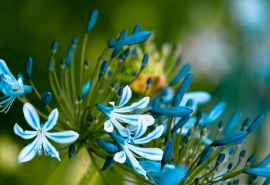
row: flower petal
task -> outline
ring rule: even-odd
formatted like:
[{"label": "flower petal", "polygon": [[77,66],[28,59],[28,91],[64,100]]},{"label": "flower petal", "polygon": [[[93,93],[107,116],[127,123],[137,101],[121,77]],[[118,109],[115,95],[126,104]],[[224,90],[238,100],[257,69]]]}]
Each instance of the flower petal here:
[{"label": "flower petal", "polygon": [[141,116],[144,118],[145,122],[147,125],[148,126],[152,125],[155,121],[155,120],[151,115],[143,114],[145,115],[136,114],[128,115],[113,113],[113,117],[114,117],[118,120],[124,123],[128,123],[129,124],[134,125],[136,126],[138,121]]},{"label": "flower petal", "polygon": [[136,153],[144,158],[152,160],[160,160],[162,159],[163,151],[161,149],[157,148],[144,148],[138,147],[128,144],[126,144],[130,150]]},{"label": "flower petal", "polygon": [[136,132],[134,136],[133,135],[133,139],[139,138],[141,136],[145,133],[147,129],[147,125],[143,117],[140,117],[138,121],[138,124]]},{"label": "flower petal", "polygon": [[107,120],[104,124],[104,130],[108,132],[112,132],[114,129],[113,125],[111,121],[112,120]]},{"label": "flower petal", "polygon": [[45,135],[49,138],[55,142],[62,144],[66,144],[71,143],[78,139],[79,135],[78,133],[70,130],[68,131],[64,131],[51,133],[45,132]]},{"label": "flower petal", "polygon": [[24,116],[27,122],[33,129],[38,130],[40,127],[40,120],[38,115],[36,111],[32,105],[28,103],[25,103],[23,107]]},{"label": "flower petal", "polygon": [[16,79],[12,74],[4,61],[5,60],[0,59],[0,74],[3,74],[8,75],[13,79],[11,80],[18,81]]},{"label": "flower petal", "polygon": [[134,103],[129,106],[127,106],[123,108],[118,108],[120,104],[118,105],[114,111],[114,112],[121,113],[130,112],[136,109],[143,108],[145,108],[148,104],[150,99],[149,97],[145,97],[143,98],[137,102]]},{"label": "flower petal", "polygon": [[150,133],[145,137],[138,139],[134,140],[135,145],[136,144],[140,144],[147,143],[154,139],[159,138],[162,134],[164,130],[164,129],[163,125],[159,125],[161,126],[158,126],[155,130]]},{"label": "flower petal", "polygon": [[14,126],[14,133],[19,136],[23,138],[24,139],[29,139],[33,138],[37,135],[37,131],[29,131],[27,130],[23,131],[23,129],[16,123]]},{"label": "flower petal", "polygon": [[46,138],[47,137],[44,137],[43,144],[43,148],[45,152],[46,155],[51,155],[51,157],[55,157],[60,161],[61,161],[59,157],[59,153],[58,152],[55,148]]},{"label": "flower petal", "polygon": [[116,107],[121,107],[127,103],[130,99],[132,95],[132,92],[128,85],[127,85],[123,88],[123,92],[119,105]]},{"label": "flower petal", "polygon": [[37,152],[37,137],[32,143],[24,147],[20,153],[18,157],[18,161],[19,163],[24,162],[30,161],[30,160],[34,158]]},{"label": "flower petal", "polygon": [[120,163],[124,163],[126,160],[126,155],[124,151],[119,152],[115,153],[114,158],[115,161]]},{"label": "flower petal", "polygon": [[43,128],[47,131],[51,130],[55,125],[57,123],[58,117],[59,114],[57,109],[54,109],[50,114],[48,117],[48,121],[45,123]]},{"label": "flower petal", "polygon": [[128,129],[124,128],[113,116],[111,116],[111,120],[114,125],[117,129],[119,133],[122,137],[130,137],[130,133]]}]

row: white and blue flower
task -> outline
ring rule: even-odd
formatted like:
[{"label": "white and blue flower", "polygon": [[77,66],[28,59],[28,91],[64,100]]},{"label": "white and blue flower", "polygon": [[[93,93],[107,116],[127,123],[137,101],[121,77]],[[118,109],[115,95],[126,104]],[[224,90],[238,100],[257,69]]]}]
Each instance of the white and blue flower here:
[{"label": "white and blue flower", "polygon": [[14,77],[8,68],[6,64],[3,60],[0,59],[0,89],[3,93],[5,96],[0,98],[0,104],[1,108],[0,112],[7,112],[12,104],[15,98],[22,95],[26,93],[32,92],[32,87],[30,86],[24,85],[23,82],[22,78],[18,78],[18,80]]},{"label": "white and blue flower", "polygon": [[17,124],[14,125],[14,130],[15,134],[16,134],[24,139],[31,139],[36,137],[34,141],[23,148],[18,157],[18,163],[30,161],[32,159],[37,155],[42,155],[43,151],[46,156],[51,155],[51,157],[56,157],[60,162],[59,154],[53,145],[49,142],[47,138],[51,139],[55,142],[62,144],[73,143],[79,136],[79,134],[71,130],[51,133],[47,132],[54,127],[57,122],[58,116],[58,110],[54,109],[49,115],[48,120],[45,124],[40,124],[40,120],[38,115],[36,111],[32,105],[26,102],[23,107],[24,116],[27,122],[35,131],[31,131],[25,130],[25,131]]},{"label": "white and blue flower", "polygon": [[125,139],[113,132],[110,134],[112,138],[119,146],[122,151],[115,153],[114,157],[113,159],[117,162],[122,163],[126,162],[127,157],[130,161],[131,165],[138,174],[140,174],[144,175],[147,180],[146,172],[141,166],[135,157],[137,157],[132,153],[135,153],[141,157],[152,160],[161,160],[162,158],[163,152],[161,149],[157,148],[145,148],[134,146],[134,144],[144,144],[149,142],[154,139],[158,138],[162,135],[164,128],[162,125],[157,127],[157,128],[146,136],[141,138],[138,137],[141,137],[146,131],[146,125],[145,121],[143,117],[140,117],[138,121],[138,126],[134,134],[131,138],[132,139]]},{"label": "white and blue flower", "polygon": [[145,121],[145,125],[149,126],[153,124],[155,120],[154,119],[151,115],[143,114],[144,115],[138,114],[122,114],[125,113],[131,112],[137,109],[144,108],[148,105],[149,101],[149,97],[145,97],[139,101],[134,103],[129,106],[123,107],[123,106],[127,104],[130,99],[132,95],[131,88],[130,90],[129,86],[125,86],[123,89],[123,93],[120,102],[117,106],[115,106],[115,102],[110,102],[108,103],[112,105],[112,107],[108,107],[101,104],[96,105],[98,109],[106,115],[108,119],[104,124],[104,129],[108,132],[112,132],[114,129],[114,125],[122,137],[130,137],[130,131],[124,127],[122,125],[120,122],[129,124],[135,126],[137,126],[139,118],[140,117],[142,116]]}]

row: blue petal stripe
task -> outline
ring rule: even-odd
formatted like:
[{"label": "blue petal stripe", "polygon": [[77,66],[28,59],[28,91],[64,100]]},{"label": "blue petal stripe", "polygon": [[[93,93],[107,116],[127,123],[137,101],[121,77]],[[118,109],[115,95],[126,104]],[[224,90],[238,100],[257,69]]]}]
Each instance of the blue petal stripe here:
[{"label": "blue petal stripe", "polygon": [[27,130],[23,131],[23,129],[17,124],[15,124],[14,127],[14,133],[19,136],[23,138],[24,139],[30,139],[34,138],[37,134],[37,131],[29,131]]},{"label": "blue petal stripe", "polygon": [[47,137],[56,142],[61,144],[65,144],[74,142],[79,136],[80,135],[76,132],[72,131],[63,131],[61,132],[50,133],[46,132],[45,134]]},{"label": "blue petal stripe", "polygon": [[24,147],[20,153],[18,157],[18,161],[19,163],[24,162],[30,161],[30,160],[34,158],[37,152],[37,137],[32,143]]},{"label": "blue petal stripe", "polygon": [[57,109],[54,109],[50,114],[48,118],[48,121],[45,123],[43,128],[47,131],[51,130],[55,125],[57,122],[58,118],[58,114],[59,114]]},{"label": "blue petal stripe", "polygon": [[141,157],[152,160],[160,160],[162,159],[163,151],[161,149],[157,148],[142,148],[138,147],[128,144],[126,144],[129,149],[134,152],[141,156]]},{"label": "blue petal stripe", "polygon": [[150,99],[148,98],[150,97],[145,97],[139,101],[134,103],[129,106],[122,108],[117,108],[120,107],[120,104],[121,104],[122,107],[122,104],[120,103],[117,107],[114,111],[114,112],[121,113],[130,112],[136,109],[141,108],[145,108],[148,104]]},{"label": "blue petal stripe", "polygon": [[158,126],[155,130],[150,133],[145,137],[139,139],[135,139],[134,142],[136,144],[140,144],[147,143],[154,139],[159,138],[162,134],[164,130],[164,129],[163,125],[159,125],[161,126]]},{"label": "blue petal stripe", "polygon": [[23,107],[24,116],[27,122],[33,129],[38,130],[40,127],[40,120],[38,115],[36,111],[32,105],[28,103],[25,103]]}]

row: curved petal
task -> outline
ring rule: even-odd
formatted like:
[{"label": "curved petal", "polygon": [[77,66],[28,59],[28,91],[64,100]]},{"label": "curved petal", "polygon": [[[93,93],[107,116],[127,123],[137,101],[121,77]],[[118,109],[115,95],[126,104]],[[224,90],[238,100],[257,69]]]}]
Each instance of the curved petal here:
[{"label": "curved petal", "polygon": [[123,92],[120,102],[117,107],[120,107],[126,104],[130,99],[132,95],[132,92],[128,85],[127,85],[123,88]]},{"label": "curved petal", "polygon": [[124,128],[113,116],[111,116],[111,120],[114,125],[117,129],[119,133],[122,137],[130,137],[130,133],[128,129]]},{"label": "curved petal", "polygon": [[45,123],[43,128],[47,131],[51,130],[55,125],[57,122],[59,114],[57,109],[54,109],[50,114],[48,117],[48,121]]},{"label": "curved petal", "polygon": [[[121,108],[117,108],[113,111],[115,112],[120,113],[130,112],[136,109],[140,108],[144,108],[148,105],[150,98],[148,97],[144,97],[143,99],[139,100],[139,101],[134,103],[129,106],[128,106]],[[119,107],[121,106],[116,106]]]},{"label": "curved petal", "polygon": [[124,151],[119,152],[115,153],[114,158],[113,158],[116,162],[123,163],[126,161],[126,155]]},{"label": "curved petal", "polygon": [[55,148],[46,138],[47,137],[44,137],[43,144],[43,148],[45,152],[46,155],[51,155],[51,157],[55,157],[60,161],[61,161],[59,157],[59,153],[58,152]]},{"label": "curved petal", "polygon": [[107,120],[104,124],[104,130],[108,132],[112,132],[114,129],[113,125],[111,121],[112,120]]},{"label": "curved petal", "polygon": [[114,113],[110,116],[112,116],[113,115],[116,119],[124,123],[127,123],[133,125],[137,125],[137,123],[140,117],[142,116],[144,118],[145,122],[147,125],[148,126],[152,125],[155,121],[155,120],[151,115],[143,114],[144,115],[136,114],[127,115]]},{"label": "curved petal", "polygon": [[160,160],[162,159],[163,151],[161,149],[157,148],[144,148],[138,147],[128,144],[127,143],[128,148],[132,151],[136,153],[144,158],[152,160]]},{"label": "curved petal", "polygon": [[5,60],[0,59],[0,74],[3,74],[8,75],[13,79],[11,80],[18,81],[16,79],[12,74],[4,61]]},{"label": "curved petal", "polygon": [[14,133],[19,136],[23,138],[24,139],[31,139],[35,137],[37,135],[37,131],[29,131],[27,130],[23,131],[23,129],[16,123],[14,126]]},{"label": "curved petal", "polygon": [[140,117],[138,121],[138,124],[136,132],[134,136],[133,135],[133,139],[139,138],[140,137],[146,132],[147,128],[147,123],[146,125],[145,121],[143,117]]},{"label": "curved petal", "polygon": [[159,125],[161,126],[158,126],[155,130],[150,133],[145,137],[138,139],[134,140],[135,145],[136,144],[140,144],[147,143],[154,139],[159,138],[162,134],[164,130],[164,129],[163,125]]},{"label": "curved petal", "polygon": [[19,163],[24,162],[30,161],[30,160],[34,158],[37,152],[37,137],[32,143],[24,147],[20,153],[18,157],[18,161]]},{"label": "curved petal", "polygon": [[66,144],[71,143],[78,139],[79,135],[78,133],[70,130],[68,131],[64,131],[52,133],[45,132],[45,135],[49,138],[55,142],[62,144]]},{"label": "curved petal", "polygon": [[28,103],[25,103],[23,107],[24,116],[27,122],[33,129],[38,130],[40,127],[40,120],[38,115],[36,111],[32,105]]}]

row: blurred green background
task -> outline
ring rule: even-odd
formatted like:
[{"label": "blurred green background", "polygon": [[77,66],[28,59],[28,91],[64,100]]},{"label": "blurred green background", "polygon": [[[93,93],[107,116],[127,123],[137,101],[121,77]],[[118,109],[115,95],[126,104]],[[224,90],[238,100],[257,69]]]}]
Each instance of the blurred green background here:
[{"label": "blurred green background", "polygon": [[[182,46],[183,63],[191,63],[195,76],[191,90],[204,90],[210,92],[213,97],[212,101],[203,108],[207,112],[217,102],[223,100],[227,102],[227,108],[222,118],[226,122],[235,111],[242,111],[242,120],[248,116],[254,119],[257,114],[268,111],[270,96],[269,90],[270,76],[270,34],[269,17],[270,3],[262,0],[241,0],[217,1],[211,0],[206,2],[175,0],[168,1],[150,0],[125,1],[121,0],[109,1],[88,1],[82,0],[78,1],[72,0],[67,1],[53,0],[40,1],[34,0],[0,0],[0,58],[5,60],[13,74],[20,72],[25,74],[25,60],[28,56],[32,57],[34,62],[32,79],[41,93],[49,89],[47,63],[50,56],[50,47],[53,41],[58,41],[59,45],[56,58],[58,62],[65,57],[67,49],[75,35],[82,41],[89,15],[92,9],[97,8],[99,12],[98,20],[88,40],[87,57],[90,61],[95,61],[101,53],[110,37],[115,37],[125,28],[130,34],[135,24],[140,23],[143,29],[154,31],[158,49],[165,43],[175,43],[180,42]],[[13,133],[13,125],[18,122],[23,128],[28,128],[23,117],[21,101],[15,100],[8,114],[0,114],[0,184],[42,184],[49,175],[51,171],[58,162],[48,157],[37,157],[28,163],[18,164],[17,157],[26,142]],[[255,152],[258,161],[269,153],[270,146],[268,133],[269,127],[269,114],[262,126],[245,141],[245,145],[249,148],[248,155]],[[72,163],[59,180],[58,184],[76,184],[80,178],[84,175],[88,158],[85,152],[73,159]],[[33,101],[38,101],[33,97]]]}]

